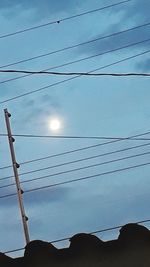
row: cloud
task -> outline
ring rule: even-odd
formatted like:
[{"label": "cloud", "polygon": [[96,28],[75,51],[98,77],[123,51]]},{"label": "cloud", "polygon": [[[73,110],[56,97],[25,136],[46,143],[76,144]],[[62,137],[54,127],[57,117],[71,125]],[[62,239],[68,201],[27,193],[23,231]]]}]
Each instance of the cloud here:
[{"label": "cloud", "polygon": [[75,1],[65,0],[60,0],[56,1],[50,0],[42,0],[44,1],[38,0],[6,0],[1,0],[0,3],[0,7],[3,8],[10,8],[15,6],[20,5],[25,8],[27,8],[34,7],[38,9],[38,7],[39,9],[42,5],[45,10],[46,10],[46,8],[50,7],[54,10],[55,9],[65,9],[69,8],[73,6],[73,4],[75,5],[80,2],[76,0]]},{"label": "cloud", "polygon": [[[24,199],[25,205],[30,207],[31,204],[36,206],[38,205],[42,206],[44,202],[45,203],[54,202],[59,202],[63,200],[63,201],[67,198],[68,200],[68,196],[70,192],[70,189],[67,187],[58,187],[56,188],[49,188],[44,190],[39,190],[34,192],[28,193],[24,193],[23,197]],[[17,195],[15,195],[15,196],[2,199],[1,198],[0,206],[3,207],[9,207],[16,206],[17,204]],[[16,193],[16,190],[8,189],[3,195],[11,194],[12,193]]]},{"label": "cloud", "polygon": [[125,9],[124,15],[123,17],[124,19],[128,19],[132,21],[132,20],[135,21],[139,20],[144,21],[150,20],[149,19],[149,14],[150,6],[150,2],[146,0],[135,0],[137,1],[133,1],[131,5],[129,4],[127,9]]},{"label": "cloud", "polygon": [[[107,24],[108,26],[105,25],[105,31],[101,34],[90,37],[90,39],[94,39],[125,30],[134,27],[144,24],[149,22],[149,18],[150,2],[146,0],[141,1],[137,0],[122,6],[122,4],[115,9],[116,10],[112,9],[112,16],[116,16],[118,19],[113,18],[114,23],[112,25],[111,20]],[[145,40],[150,38],[149,32],[150,30],[150,25],[144,26],[134,30],[131,30],[127,32],[110,37],[104,39],[78,48],[78,53],[85,54],[90,54],[103,53],[103,52],[115,49],[131,44]],[[131,53],[134,51],[140,51],[144,48],[148,48],[150,46],[150,42],[143,42],[143,43],[121,50],[122,55],[126,51]],[[146,68],[149,62],[146,63]],[[115,52],[118,54],[118,51]]]},{"label": "cloud", "polygon": [[[117,49],[122,47],[125,46],[148,39],[149,35],[149,33],[150,25],[148,26],[139,28],[139,29],[129,31],[129,32],[124,33],[98,41],[91,45],[91,44],[84,46],[80,47],[79,52],[82,53],[90,54],[108,52],[106,51]],[[109,35],[109,34],[118,32],[123,30],[117,25],[119,24],[113,24],[113,25],[109,27],[105,33],[105,34],[97,36],[91,39],[99,38],[103,36]],[[150,43],[150,42],[144,42],[140,44],[128,48],[131,52],[131,50],[143,47],[149,47]],[[119,51],[115,52],[118,53],[118,52]],[[131,27],[126,27],[129,28]]]},{"label": "cloud", "polygon": [[150,59],[148,59],[144,61],[143,60],[136,65],[139,70],[146,71],[150,71]]},{"label": "cloud", "polygon": [[36,192],[32,192],[28,194],[27,193],[24,197],[26,205],[29,205],[30,208],[31,202],[33,207],[33,205],[37,206],[38,205],[36,204],[41,205],[44,203],[55,202],[59,202],[63,200],[63,201],[67,198],[68,200],[68,194],[70,193],[70,189],[66,187],[59,187],[55,188],[49,188],[44,190],[44,192],[41,190],[40,190]]},{"label": "cloud", "polygon": [[76,9],[76,8],[80,3],[80,1],[78,0],[70,1],[72,0],[59,0],[55,1],[51,0],[42,0],[44,1],[38,0],[10,0],[4,1],[6,0],[1,0],[0,2],[0,6],[1,12],[2,12],[12,15],[16,15],[17,16],[17,12],[16,14],[13,12],[13,13],[10,11],[16,9],[18,13],[19,9],[21,10],[19,11],[30,10],[35,10],[35,17],[40,18],[44,18],[51,15],[51,17],[54,13],[63,12],[68,12],[68,11]]},{"label": "cloud", "polygon": [[[44,94],[44,95],[37,99],[38,98],[34,98],[28,97],[24,99],[20,102],[19,107],[16,108],[16,114],[18,110],[22,110],[22,111],[16,119],[15,118],[13,124],[14,122],[15,127],[19,127],[19,132],[21,129],[23,130],[31,126],[31,124],[37,127],[43,123],[43,119],[48,117],[54,114],[57,114],[61,109],[61,105],[59,100],[57,96],[48,94]],[[24,121],[24,124],[22,124],[22,121]]]}]

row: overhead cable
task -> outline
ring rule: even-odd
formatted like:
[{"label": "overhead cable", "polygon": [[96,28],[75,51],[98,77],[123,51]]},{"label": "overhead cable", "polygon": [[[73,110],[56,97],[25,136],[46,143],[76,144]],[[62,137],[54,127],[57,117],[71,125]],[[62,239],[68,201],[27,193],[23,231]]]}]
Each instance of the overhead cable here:
[{"label": "overhead cable", "polygon": [[[87,146],[71,150],[56,154],[51,155],[43,158],[39,158],[27,161],[25,161],[21,163],[19,163],[20,165],[23,164],[32,163],[30,162],[38,161],[44,159],[50,158],[52,157],[56,157],[68,154],[73,153],[84,150],[93,148],[106,145],[108,144],[108,145],[112,143],[120,142],[121,141],[125,141],[121,139],[117,139],[119,140],[114,140],[98,144]],[[134,135],[129,136],[124,140],[129,140],[133,138],[141,137],[142,136],[149,135],[150,133],[150,131],[148,131],[146,132]],[[10,168],[12,166],[8,165],[10,166],[5,166],[1,168],[0,169]],[[142,146],[146,144],[141,144],[143,145],[139,145]],[[149,144],[148,142],[147,144]]]},{"label": "overhead cable", "polygon": [[[26,161],[19,163],[19,165],[23,165],[36,162],[39,161],[46,160],[51,158],[60,156],[76,152],[81,151],[92,148],[97,147],[103,144],[100,144],[102,143],[86,147],[81,148],[74,150],[72,150],[56,154],[54,154],[44,157],[34,159],[27,161]],[[143,147],[150,145],[150,143],[145,143],[147,144],[142,144],[121,149],[112,151],[111,152],[107,152],[99,155],[100,156],[104,156],[113,154],[121,152],[130,150],[138,148]],[[1,167],[0,166],[0,170],[7,169],[12,167],[12,165],[9,165]],[[65,165],[69,163],[64,163],[63,162],[63,166],[65,164]],[[98,156],[94,156],[92,157],[88,157],[91,158],[96,157]],[[77,159],[76,162],[78,161]]]},{"label": "overhead cable", "polygon": [[[44,190],[49,188],[56,187],[58,186],[72,183],[82,181],[89,179],[93,179],[94,178],[99,177],[110,174],[121,172],[129,170],[134,169],[141,167],[150,165],[150,162],[146,162],[146,163],[139,164],[126,167],[105,172],[102,172],[94,175],[86,176],[74,179],[61,182],[56,183],[49,185],[38,187],[31,189],[25,190],[24,193],[28,193],[35,192],[40,190]],[[18,195],[15,193],[10,193],[12,194],[8,194],[0,196],[0,199],[6,198]]]},{"label": "overhead cable", "polygon": [[[63,135],[46,135],[30,134],[12,134],[13,137],[30,138],[46,138],[50,139],[48,138],[57,139],[89,139],[106,140],[127,140],[129,139],[133,141],[133,140],[136,141],[143,141],[150,140],[150,138],[136,137],[129,138],[127,137],[113,137],[97,136],[79,136]],[[8,135],[6,134],[0,133],[1,138],[2,137],[6,137]],[[150,132],[147,133],[150,134]]]},{"label": "overhead cable", "polygon": [[[105,165],[116,162],[123,161],[129,159],[138,157],[148,155],[150,154],[150,150],[149,152],[146,152],[132,155],[120,158],[109,160],[102,162],[94,164],[76,168],[51,174],[26,180],[23,180],[19,183],[24,184],[22,183],[27,183],[39,180],[42,180],[46,178],[54,177],[60,175],[74,172],[83,170],[100,166]],[[53,168],[62,166],[78,162],[80,162],[98,157],[98,156],[102,156],[101,155],[97,155],[92,157],[80,159],[81,160],[72,161],[56,165],[52,166],[50,166],[43,168],[37,169],[22,173],[19,174],[19,176],[25,175],[38,172],[45,170],[51,169]],[[15,183],[11,183],[11,184],[0,186],[0,189],[9,187],[15,185]],[[4,180],[9,179],[15,177],[13,176],[8,176],[0,179],[0,180]]]},{"label": "overhead cable", "polygon": [[[87,57],[85,57],[72,61],[58,65],[54,66],[42,71],[39,71],[42,75],[42,72],[45,74],[48,73],[48,70],[55,69],[70,65],[81,62],[87,60],[91,59],[92,58],[99,57],[99,56],[107,54],[124,49],[141,44],[145,43],[150,41],[150,38],[147,39],[146,39],[136,42],[130,43],[126,45],[119,47],[111,49],[109,49],[109,50],[94,54],[95,55],[91,55]],[[31,75],[35,74],[35,73],[31,71],[32,72],[28,71],[30,72],[24,71],[22,72],[22,69],[21,71],[13,70],[1,70],[2,74],[3,72],[6,73],[4,72],[8,73],[10,72],[14,73],[12,72],[25,73]],[[8,65],[1,66],[1,69],[5,67],[11,66],[13,65],[17,65],[13,63],[12,64],[8,64]],[[22,63],[22,62],[23,61],[19,62]],[[3,80],[2,83],[4,82]]]},{"label": "overhead cable", "polygon": [[18,70],[10,69],[8,70],[0,70],[0,73],[26,73],[42,75],[43,74],[51,75],[68,76],[78,75],[85,76],[111,76],[118,77],[135,76],[144,76],[149,77],[150,75],[150,73],[137,73],[133,72],[129,73],[96,73],[80,72],[62,72],[46,71],[36,71],[22,70]]},{"label": "overhead cable", "polygon": [[[86,161],[92,159],[98,158],[102,156],[102,154],[97,155],[93,156],[80,159],[76,160],[63,163],[51,166],[49,166],[42,168],[37,169],[22,173],[18,174],[20,175],[23,176],[21,175],[26,175],[28,174],[37,172],[46,170],[55,168],[76,163]],[[81,167],[80,171],[81,170],[87,168],[89,168],[103,165],[111,163],[120,161],[128,159],[137,157],[146,155],[150,154],[150,152],[144,152],[142,153],[141,153],[129,156],[124,157],[111,160],[95,164],[86,166],[85,167]],[[77,171],[79,169],[78,167]],[[71,171],[70,169],[69,172]]]},{"label": "overhead cable", "polygon": [[[81,46],[91,43],[95,42],[112,37],[128,32],[134,30],[150,25],[150,22],[146,22],[148,23],[143,24],[130,28],[128,28],[124,30],[117,32],[116,32],[103,36],[83,42],[72,45],[56,50],[42,54],[32,57],[25,59],[10,63],[3,65],[0,66],[0,69],[16,65],[30,61],[41,58],[45,57],[58,53],[63,52],[67,50],[73,49],[78,47]],[[24,76],[13,78],[15,79],[19,79],[30,75],[24,75]],[[51,68],[43,70],[44,71],[46,71],[50,69]],[[4,83],[5,81],[2,81],[0,83]],[[6,83],[7,81],[6,79]]]},{"label": "overhead cable", "polygon": [[124,171],[137,168],[145,166],[150,165],[150,162],[146,162],[146,163],[130,166],[123,168],[117,169],[110,171],[105,172],[94,175],[84,177],[76,178],[78,179],[73,179],[68,181],[60,182],[53,184],[45,186],[43,186],[31,189],[26,190],[25,193],[28,193],[36,191],[45,189],[58,186],[66,184],[68,184],[81,181],[94,178],[106,175],[115,173]]},{"label": "overhead cable", "polygon": [[[8,102],[13,101],[20,98],[36,93],[46,90],[46,89],[54,87],[65,83],[73,80],[79,78],[84,77],[80,75],[77,75],[77,76],[65,79],[61,81],[56,82],[46,86],[33,90],[27,92],[22,94],[17,95],[13,97],[8,98],[2,101],[0,101],[0,104],[3,104]],[[121,63],[132,59],[146,54],[149,53],[150,53],[150,50],[146,50],[146,51],[136,54],[133,55],[120,60],[114,62],[98,68],[92,70],[87,73],[91,73],[108,67],[116,65]]]},{"label": "overhead cable", "polygon": [[0,39],[12,36],[23,33],[34,30],[44,27],[54,24],[58,24],[58,23],[79,17],[93,13],[116,6],[129,2],[134,1],[132,0],[126,0],[124,1],[118,2],[113,4],[97,8],[98,9],[87,10],[89,11],[84,12],[74,15],[70,16],[60,19],[53,21],[52,21],[42,24],[28,28],[27,28],[13,32],[1,35],[0,34]]}]

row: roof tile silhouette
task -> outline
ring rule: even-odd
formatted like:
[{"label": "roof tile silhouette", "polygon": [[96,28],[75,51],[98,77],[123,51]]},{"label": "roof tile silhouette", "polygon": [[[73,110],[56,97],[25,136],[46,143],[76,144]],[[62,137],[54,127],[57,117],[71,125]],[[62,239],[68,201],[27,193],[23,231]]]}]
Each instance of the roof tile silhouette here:
[{"label": "roof tile silhouette", "polygon": [[71,238],[70,239],[70,246],[69,248],[73,250],[78,250],[80,249],[81,251],[90,250],[90,251],[92,250],[99,249],[103,246],[104,242],[97,237],[93,235],[84,233],[80,233],[75,235]]},{"label": "roof tile silhouette", "polygon": [[39,240],[35,240],[30,242],[25,248],[24,256],[19,258],[13,259],[2,253],[0,253],[0,267],[150,267],[150,231],[146,227],[133,223],[129,223],[131,224],[127,224],[121,228],[120,233],[118,239],[104,242],[97,237],[91,234],[81,233],[77,234],[70,238],[70,247],[62,249],[58,249],[48,242]]}]

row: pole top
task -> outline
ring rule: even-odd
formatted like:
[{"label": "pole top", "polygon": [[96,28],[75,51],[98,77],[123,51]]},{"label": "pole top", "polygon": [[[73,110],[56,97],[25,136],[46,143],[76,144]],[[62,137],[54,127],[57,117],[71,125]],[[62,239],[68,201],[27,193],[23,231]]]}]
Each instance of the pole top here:
[{"label": "pole top", "polygon": [[5,114],[9,115],[7,116],[10,117],[11,117],[11,115],[8,111],[7,109],[8,108],[4,109]]}]

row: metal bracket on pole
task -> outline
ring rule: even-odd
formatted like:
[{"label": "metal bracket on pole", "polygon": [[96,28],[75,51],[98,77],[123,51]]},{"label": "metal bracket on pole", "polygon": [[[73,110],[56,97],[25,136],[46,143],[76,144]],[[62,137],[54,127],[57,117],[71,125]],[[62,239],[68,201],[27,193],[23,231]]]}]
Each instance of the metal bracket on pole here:
[{"label": "metal bracket on pole", "polygon": [[17,193],[19,205],[22,221],[25,238],[26,244],[30,242],[29,234],[28,229],[27,220],[28,222],[28,217],[26,216],[24,207],[22,193],[23,195],[23,190],[21,189],[18,172],[18,168],[21,166],[16,162],[15,152],[13,142],[14,144],[15,140],[12,135],[11,130],[9,118],[11,117],[11,114],[6,110],[8,109],[4,109],[5,119],[7,131],[9,144],[11,156],[12,163],[15,180],[16,183]]}]

